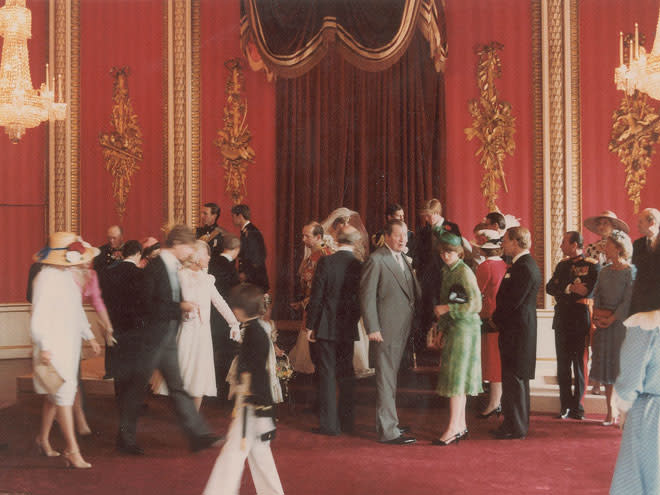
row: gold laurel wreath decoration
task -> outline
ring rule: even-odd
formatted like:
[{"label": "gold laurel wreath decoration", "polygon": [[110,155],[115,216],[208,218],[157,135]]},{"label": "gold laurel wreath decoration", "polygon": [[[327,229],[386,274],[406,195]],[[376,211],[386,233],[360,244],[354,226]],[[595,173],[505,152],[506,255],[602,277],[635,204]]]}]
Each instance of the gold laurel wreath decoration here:
[{"label": "gold laurel wreath decoration", "polygon": [[612,114],[613,123],[611,137],[608,148],[618,156],[625,168],[626,175],[624,185],[628,195],[634,206],[634,213],[638,213],[641,200],[641,193],[646,183],[647,171],[652,163],[652,156],[655,152],[655,146],[660,139],[660,117],[649,103],[647,95],[637,91],[629,97],[625,93],[618,108]]},{"label": "gold laurel wreath decoration", "polygon": [[477,84],[480,92],[479,99],[468,101],[468,110],[473,119],[472,126],[464,130],[468,141],[476,138],[482,143],[475,155],[480,155],[480,162],[485,170],[480,186],[489,211],[498,211],[496,201],[501,182],[505,192],[508,192],[503,165],[506,154],[513,155],[515,148],[514,136],[515,132],[515,118],[512,114],[512,108],[510,103],[499,100],[495,79],[501,77],[502,70],[500,58],[497,51],[503,49],[503,44],[496,42],[492,42],[488,44],[477,46],[476,51],[479,58],[477,66]]},{"label": "gold laurel wreath decoration", "polygon": [[241,99],[241,94],[244,78],[240,59],[231,59],[225,62],[225,67],[230,71],[225,90],[227,97],[223,116],[224,129],[218,130],[216,143],[223,157],[223,166],[225,170],[226,192],[230,193],[234,204],[239,204],[247,194],[247,163],[254,163],[255,153],[249,144],[251,140],[251,135],[247,125],[247,102]]},{"label": "gold laurel wreath decoration", "polygon": [[110,124],[113,130],[107,133],[100,133],[99,139],[105,162],[105,168],[113,176],[113,194],[116,204],[116,210],[121,220],[125,214],[127,197],[131,187],[131,178],[139,168],[137,162],[143,159],[142,140],[142,134],[137,122],[137,116],[133,110],[128,89],[128,81],[129,69],[125,67],[119,68],[113,67],[110,72],[115,79],[113,89],[113,105]]}]

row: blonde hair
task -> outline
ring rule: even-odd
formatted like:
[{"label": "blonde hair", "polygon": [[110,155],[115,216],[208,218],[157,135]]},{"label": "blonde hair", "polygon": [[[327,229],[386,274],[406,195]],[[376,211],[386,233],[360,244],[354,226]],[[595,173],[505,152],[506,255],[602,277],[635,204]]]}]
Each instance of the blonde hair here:
[{"label": "blonde hair", "polygon": [[427,214],[435,214],[442,215],[442,206],[441,202],[437,199],[433,198],[433,199],[423,202],[419,209],[419,213],[422,214],[426,213]]},{"label": "blonde hair", "polygon": [[189,258],[188,257],[182,265],[187,268],[193,265],[198,265],[200,261],[202,252],[205,252],[210,255],[211,254],[210,247],[207,242],[200,240],[196,240],[193,245],[193,252]]},{"label": "blonde hair", "polygon": [[512,227],[507,230],[506,233],[511,241],[515,241],[521,249],[529,249],[531,246],[531,235],[528,229],[524,227],[519,226],[517,227]]}]

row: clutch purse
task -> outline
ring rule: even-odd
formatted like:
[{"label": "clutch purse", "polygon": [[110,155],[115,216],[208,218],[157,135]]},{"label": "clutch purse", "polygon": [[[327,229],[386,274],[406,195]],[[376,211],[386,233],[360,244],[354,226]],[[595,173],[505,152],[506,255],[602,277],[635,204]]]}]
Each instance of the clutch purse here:
[{"label": "clutch purse", "polygon": [[597,327],[601,328],[600,322],[605,319],[609,318],[614,312],[610,310],[603,308],[593,308],[593,314],[592,318],[593,322]]},{"label": "clutch purse", "polygon": [[441,337],[441,333],[434,324],[430,329],[427,334],[427,348],[433,350],[438,350],[442,349],[442,343],[440,337]]},{"label": "clutch purse", "polygon": [[65,381],[57,371],[51,362],[47,364],[39,363],[34,366],[34,375],[45,389],[49,395],[55,395]]}]

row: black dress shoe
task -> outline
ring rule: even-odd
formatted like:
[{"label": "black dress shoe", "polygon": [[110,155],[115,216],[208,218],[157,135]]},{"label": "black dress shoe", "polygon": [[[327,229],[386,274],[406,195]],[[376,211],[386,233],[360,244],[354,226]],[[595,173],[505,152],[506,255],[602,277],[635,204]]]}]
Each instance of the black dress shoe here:
[{"label": "black dress shoe", "polygon": [[576,410],[571,409],[569,415],[570,418],[578,420],[583,420],[584,418],[584,412],[583,412]]},{"label": "black dress shoe", "polygon": [[501,440],[525,439],[526,435],[512,433],[512,432],[501,431],[497,432],[497,430],[494,434],[495,438]]},{"label": "black dress shoe", "polygon": [[559,419],[564,419],[568,418],[570,413],[571,413],[571,410],[567,408],[561,410],[557,417]]},{"label": "black dress shoe", "polygon": [[312,433],[321,435],[332,436],[339,436],[341,432],[333,432],[321,429],[320,427],[314,427],[311,429]]},{"label": "black dress shoe", "polygon": [[408,425],[399,425],[398,428],[402,434],[410,433],[411,431],[411,427]]},{"label": "black dress shoe", "polygon": [[436,439],[432,440],[431,444],[437,446],[447,446],[453,443],[458,445],[459,441],[463,439],[468,439],[468,430],[466,429],[458,433],[446,440]]},{"label": "black dress shoe", "polygon": [[213,434],[207,434],[195,438],[191,441],[190,446],[191,451],[196,452],[200,451],[204,449],[209,448],[220,442],[222,440],[224,440],[224,436],[221,436]]},{"label": "black dress shoe", "polygon": [[478,413],[477,416],[478,417],[482,419],[486,419],[495,414],[498,418],[499,418],[502,413],[502,408],[501,404],[494,409],[486,413]]},{"label": "black dress shoe", "polygon": [[117,448],[122,452],[131,455],[140,456],[144,455],[144,450],[135,443],[127,443],[120,439],[117,439]]},{"label": "black dress shoe", "polygon": [[390,440],[382,441],[380,442],[382,443],[394,445],[401,445],[412,444],[416,442],[416,438],[408,436],[401,435],[398,437]]}]

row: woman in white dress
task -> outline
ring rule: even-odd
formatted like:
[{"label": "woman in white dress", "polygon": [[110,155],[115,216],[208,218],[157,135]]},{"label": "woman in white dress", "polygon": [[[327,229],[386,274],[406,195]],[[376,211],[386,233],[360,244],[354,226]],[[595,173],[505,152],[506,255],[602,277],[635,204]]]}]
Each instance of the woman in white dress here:
[{"label": "woman in white dress", "polygon": [[[335,241],[337,232],[343,225],[351,225],[360,232],[362,241],[354,246],[354,253],[357,259],[362,262],[366,261],[369,254],[369,237],[358,212],[353,211],[345,207],[340,207],[333,211],[321,224],[328,237],[324,238],[326,242],[331,248],[333,252],[337,250]],[[362,378],[374,375],[375,369],[369,367],[369,341],[361,318],[358,325],[360,339],[355,342],[353,362],[354,371],[357,378]]]},{"label": "woman in white dress", "polygon": [[42,454],[52,458],[61,455],[50,446],[49,436],[53,421],[56,416],[66,443],[66,448],[62,455],[67,465],[77,468],[91,468],[90,464],[82,458],[75,435],[72,409],[78,385],[78,370],[82,339],[87,340],[96,354],[100,353],[100,347],[96,341],[83,309],[81,291],[74,279],[71,267],[88,262],[93,258],[94,249],[84,247],[75,234],[67,232],[56,232],[49,237],[48,245],[34,256],[34,260],[44,265],[34,281],[32,301],[32,312],[30,324],[35,368],[41,369],[43,365],[51,365],[64,382],[56,387],[53,382],[35,372],[33,380],[35,391],[39,394],[46,394],[43,407],[41,427],[36,443]]},{"label": "woman in white dress", "polygon": [[[179,365],[185,391],[193,398],[196,408],[200,409],[203,396],[217,396],[217,391],[210,321],[211,303],[229,324],[231,338],[237,341],[240,337],[239,323],[228,305],[215,287],[215,278],[207,272],[210,255],[209,245],[203,241],[196,241],[193,255],[179,272],[179,278],[183,300],[198,303],[199,311],[185,315],[178,332],[177,341]],[[167,396],[167,386],[162,380],[157,389],[157,393]]]}]

